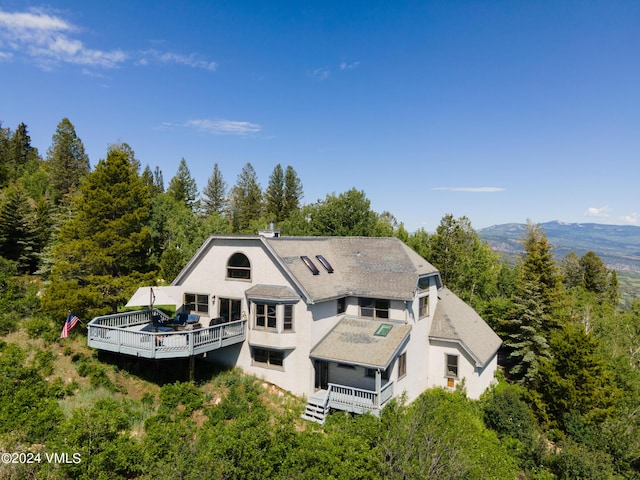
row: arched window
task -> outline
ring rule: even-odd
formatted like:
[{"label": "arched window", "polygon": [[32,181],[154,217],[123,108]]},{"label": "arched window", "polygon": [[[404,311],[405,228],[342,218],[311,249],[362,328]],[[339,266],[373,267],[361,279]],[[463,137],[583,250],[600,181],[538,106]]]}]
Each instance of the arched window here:
[{"label": "arched window", "polygon": [[242,279],[251,280],[251,268],[249,260],[244,254],[240,253],[234,253],[230,258],[227,264],[227,278],[232,279]]}]

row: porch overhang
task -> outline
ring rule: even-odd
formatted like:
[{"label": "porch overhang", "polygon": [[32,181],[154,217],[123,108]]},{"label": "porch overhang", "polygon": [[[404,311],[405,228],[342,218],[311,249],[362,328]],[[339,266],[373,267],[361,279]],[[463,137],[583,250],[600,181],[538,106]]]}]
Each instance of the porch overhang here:
[{"label": "porch overhang", "polygon": [[[352,317],[344,317],[310,352],[310,359],[326,361],[375,369],[386,370],[404,347],[410,335],[411,326],[400,322],[363,319]],[[381,326],[386,326],[386,335],[375,334],[380,330]]]}]

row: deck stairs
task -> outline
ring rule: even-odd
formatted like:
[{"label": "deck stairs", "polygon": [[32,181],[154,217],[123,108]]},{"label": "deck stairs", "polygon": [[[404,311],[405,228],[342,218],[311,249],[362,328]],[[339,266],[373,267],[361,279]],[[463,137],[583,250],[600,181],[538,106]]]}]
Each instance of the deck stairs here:
[{"label": "deck stairs", "polygon": [[329,412],[328,399],[329,392],[326,390],[319,390],[309,397],[305,411],[302,416],[303,419],[316,422],[323,425]]}]

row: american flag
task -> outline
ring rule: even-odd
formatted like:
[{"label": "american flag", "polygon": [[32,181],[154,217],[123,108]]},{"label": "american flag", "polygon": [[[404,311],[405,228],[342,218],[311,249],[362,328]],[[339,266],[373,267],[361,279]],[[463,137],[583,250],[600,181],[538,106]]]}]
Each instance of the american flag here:
[{"label": "american flag", "polygon": [[60,338],[67,338],[69,333],[76,325],[79,321],[79,319],[75,314],[71,313],[70,312],[65,322],[61,334]]}]

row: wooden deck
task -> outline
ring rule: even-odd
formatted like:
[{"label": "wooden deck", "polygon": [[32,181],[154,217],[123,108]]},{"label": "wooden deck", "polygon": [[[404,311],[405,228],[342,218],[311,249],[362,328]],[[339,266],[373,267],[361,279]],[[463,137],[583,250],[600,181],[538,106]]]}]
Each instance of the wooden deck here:
[{"label": "wooden deck", "polygon": [[161,332],[155,331],[151,320],[153,315],[158,315],[165,319],[168,318],[160,311],[154,309],[97,317],[88,323],[88,345],[93,348],[146,358],[159,359],[190,357],[228,346],[243,342],[246,337],[246,320],[242,320],[209,327],[188,330]]},{"label": "wooden deck", "polygon": [[351,412],[359,414],[368,413],[379,416],[382,409],[393,396],[393,382],[390,382],[382,388],[380,392],[371,391],[348,386],[329,383],[327,390],[319,390],[309,397],[306,409],[301,418],[323,424],[329,411],[333,409]]}]

